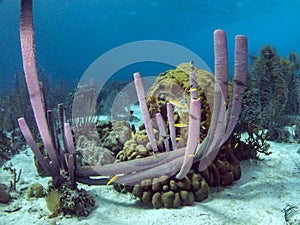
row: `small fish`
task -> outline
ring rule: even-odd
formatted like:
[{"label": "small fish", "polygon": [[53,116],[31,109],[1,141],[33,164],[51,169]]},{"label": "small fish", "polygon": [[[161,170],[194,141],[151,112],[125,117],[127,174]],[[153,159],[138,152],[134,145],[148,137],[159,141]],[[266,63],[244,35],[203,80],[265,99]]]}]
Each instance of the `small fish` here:
[{"label": "small fish", "polygon": [[188,108],[186,106],[182,104],[175,100],[169,100],[169,101],[171,104],[180,108],[184,108],[182,109]]},{"label": "small fish", "polygon": [[180,137],[176,137],[176,141],[179,141],[181,138]]},{"label": "small fish", "polygon": [[188,124],[180,123],[176,124],[173,124],[174,128],[175,127],[181,128],[188,127]]},{"label": "small fish", "polygon": [[190,88],[192,89],[188,90],[188,92],[197,91],[197,88]]},{"label": "small fish", "polygon": [[203,125],[200,127],[205,130],[207,128]]},{"label": "small fish", "polygon": [[195,157],[195,154],[188,154],[189,157]]},{"label": "small fish", "polygon": [[234,149],[236,149],[238,147],[239,143],[237,143],[234,145]]},{"label": "small fish", "polygon": [[114,176],[108,181],[106,185],[108,186],[109,185],[116,180],[116,179],[120,176],[116,175]]},{"label": "small fish", "polygon": [[132,130],[131,133],[132,140],[134,140],[135,136],[135,134]]}]

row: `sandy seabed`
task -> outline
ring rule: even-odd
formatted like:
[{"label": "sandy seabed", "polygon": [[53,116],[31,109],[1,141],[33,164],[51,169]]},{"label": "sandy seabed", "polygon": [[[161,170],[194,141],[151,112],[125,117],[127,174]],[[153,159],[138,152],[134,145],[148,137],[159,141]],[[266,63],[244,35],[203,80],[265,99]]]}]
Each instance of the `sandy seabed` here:
[{"label": "sandy seabed", "polygon": [[[65,225],[69,224],[92,225],[108,225],[112,224],[125,225],[153,225],[157,224],[164,225],[187,224],[191,225],[208,224],[212,225],[229,224],[249,225],[256,224],[300,224],[300,156],[299,152],[300,144],[285,144],[270,142],[272,155],[268,156],[261,156],[262,161],[247,160],[241,162],[242,177],[231,186],[227,187],[211,188],[209,197],[203,202],[177,209],[155,209],[145,205],[137,199],[133,198],[130,194],[119,194],[110,186],[92,186],[80,185],[96,198],[96,207],[88,217],[79,217],[61,216],[52,219],[48,219],[49,213],[44,198],[35,198],[27,199],[24,192],[30,184],[37,182],[47,187],[48,178],[42,178],[38,176],[33,162],[33,155],[30,149],[26,149],[5,164],[11,163],[16,170],[22,169],[21,179],[17,186],[17,191],[24,193],[20,195],[12,193],[13,199],[8,205],[0,204],[0,225],[21,224],[32,224],[43,225],[48,224]],[[8,185],[11,179],[11,174],[2,167],[0,171],[0,182]],[[293,206],[293,210],[287,210],[289,206]],[[14,212],[6,212],[15,210],[19,209]]]}]

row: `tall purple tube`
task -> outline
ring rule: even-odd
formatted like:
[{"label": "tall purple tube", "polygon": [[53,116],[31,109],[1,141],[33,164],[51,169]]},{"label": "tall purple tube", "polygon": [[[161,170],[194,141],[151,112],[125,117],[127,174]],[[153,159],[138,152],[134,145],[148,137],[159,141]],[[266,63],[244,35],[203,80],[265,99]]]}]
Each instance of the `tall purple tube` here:
[{"label": "tall purple tube", "polygon": [[200,118],[201,112],[200,114],[201,108],[201,104],[199,99],[193,99],[192,97],[190,105],[189,119],[188,136],[187,145],[182,166],[179,172],[176,176],[177,179],[181,179],[185,177],[191,168],[194,160],[196,148],[197,146],[200,133]]},{"label": "tall purple tube", "polygon": [[144,88],[141,77],[139,73],[134,73],[134,80],[137,94],[139,102],[140,108],[143,118],[146,130],[150,144],[154,152],[157,152],[158,150],[155,139],[153,131],[153,129],[150,116],[147,105],[146,106],[146,101]]},{"label": "tall purple tube", "polygon": [[167,136],[165,128],[165,124],[162,118],[162,117],[161,113],[157,113],[156,115],[156,119],[159,131],[161,136],[162,136],[164,143],[165,150],[168,152],[169,150],[170,152],[169,140]]},{"label": "tall purple tube", "polygon": [[172,104],[168,102],[167,105],[167,114],[169,126],[169,130],[172,146],[172,150],[176,150],[177,148],[176,137],[176,133],[175,126],[173,126],[175,122],[174,121],[174,117],[173,106]]},{"label": "tall purple tube", "polygon": [[23,63],[23,67],[25,75],[27,87],[34,115],[41,137],[50,157],[51,161],[51,166],[55,174],[59,177],[60,169],[58,158],[57,154],[52,141],[52,137],[49,130],[46,118],[46,113],[44,107],[43,96],[40,89],[36,64],[36,58],[34,44],[34,34],[32,12],[32,0],[21,0],[20,26],[20,34],[21,48]]}]

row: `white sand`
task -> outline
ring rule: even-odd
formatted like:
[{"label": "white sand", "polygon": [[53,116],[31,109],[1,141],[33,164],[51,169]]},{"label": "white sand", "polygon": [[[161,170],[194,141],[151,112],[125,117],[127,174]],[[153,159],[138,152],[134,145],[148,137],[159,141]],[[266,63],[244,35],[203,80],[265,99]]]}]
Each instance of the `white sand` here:
[{"label": "white sand", "polygon": [[[11,201],[9,205],[0,204],[0,224],[37,224],[41,225],[48,224],[55,224],[59,225],[72,224],[93,225],[120,224],[145,225],[158,224],[162,225],[167,224],[173,225],[180,224],[256,224],[300,224],[300,168],[297,168],[294,162],[300,165],[300,156],[297,152],[300,147],[300,144],[280,144],[271,142],[271,150],[273,153],[269,156],[263,156],[264,160],[255,162],[250,160],[241,162],[242,171],[242,175],[241,179],[235,182],[233,186],[211,189],[208,199],[200,203],[196,203],[192,206],[175,209],[160,209],[156,210],[144,205],[138,199],[132,199],[129,194],[125,195],[117,193],[110,187],[87,186],[82,185],[88,192],[96,197],[96,209],[87,217],[78,218],[74,217],[69,218],[60,216],[54,219],[48,219],[49,212],[46,206],[44,198],[38,199],[28,199],[23,195],[18,198]],[[17,190],[25,189],[31,183],[38,182],[46,187],[49,178],[40,178],[37,174],[33,162],[33,155],[29,149],[16,156],[10,161],[14,168],[23,170],[21,180],[17,185]],[[293,223],[285,223],[284,213],[283,210],[288,204],[293,205],[298,207],[290,217],[290,221],[298,221]],[[0,183],[4,183],[8,184],[11,179],[11,175],[1,167],[0,178]],[[12,213],[4,212],[4,210],[16,208],[21,206],[21,209]]]}]

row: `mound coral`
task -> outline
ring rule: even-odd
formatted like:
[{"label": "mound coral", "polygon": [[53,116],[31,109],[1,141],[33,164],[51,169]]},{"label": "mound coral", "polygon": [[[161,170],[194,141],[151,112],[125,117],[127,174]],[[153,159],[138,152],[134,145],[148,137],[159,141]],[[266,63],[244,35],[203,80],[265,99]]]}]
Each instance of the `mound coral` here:
[{"label": "mound coral", "polygon": [[34,183],[32,184],[27,188],[26,193],[27,198],[31,198],[33,197],[40,198],[45,196],[45,192],[44,188],[41,184],[37,183]]}]

